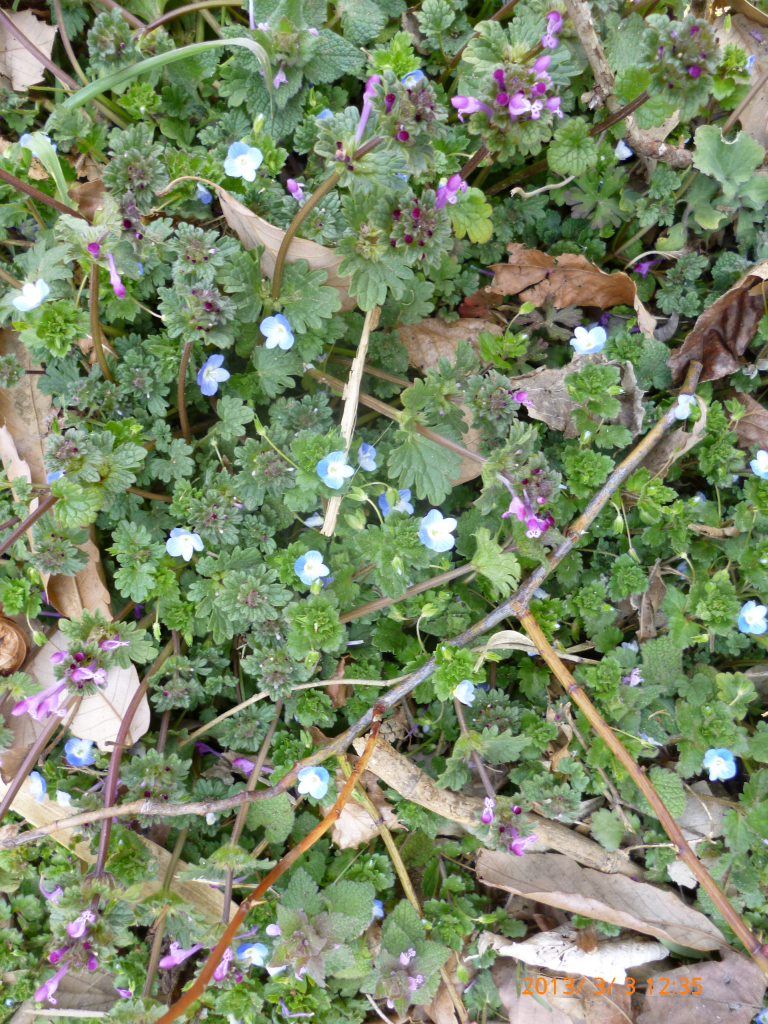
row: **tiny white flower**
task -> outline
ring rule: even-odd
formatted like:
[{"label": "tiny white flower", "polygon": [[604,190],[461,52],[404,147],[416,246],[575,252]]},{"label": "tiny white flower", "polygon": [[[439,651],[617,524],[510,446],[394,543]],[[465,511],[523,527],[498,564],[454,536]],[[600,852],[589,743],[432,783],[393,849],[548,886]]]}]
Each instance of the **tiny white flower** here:
[{"label": "tiny white flower", "polygon": [[475,694],[475,685],[469,680],[462,680],[456,687],[453,692],[453,697],[463,704],[471,706],[474,700]]},{"label": "tiny white flower", "polygon": [[24,283],[21,290],[21,294],[15,297],[12,301],[13,306],[18,310],[22,312],[28,312],[40,305],[50,292],[50,287],[42,278],[38,278],[34,283],[30,282]]},{"label": "tiny white flower", "polygon": [[72,803],[71,794],[65,791],[56,789],[56,801],[59,806],[66,807],[71,807]]},{"label": "tiny white flower", "polygon": [[600,325],[596,325],[588,330],[581,326],[575,328],[574,336],[570,341],[570,343],[578,354],[592,354],[602,351],[607,341],[607,336],[605,330]]},{"label": "tiny white flower", "polygon": [[695,396],[683,394],[678,397],[677,404],[675,408],[675,419],[680,420],[684,420],[689,417],[693,409],[697,408],[698,404]]},{"label": "tiny white flower", "polygon": [[308,527],[313,527],[322,526],[324,522],[324,516],[318,513],[314,513],[314,514],[304,521],[304,525]]},{"label": "tiny white flower", "polygon": [[206,823],[209,825],[214,825],[217,819],[217,815],[213,811],[206,813]]},{"label": "tiny white flower", "polygon": [[204,545],[202,540],[199,535],[183,528],[176,527],[171,530],[169,539],[166,542],[166,550],[168,554],[174,557],[182,556],[185,561],[189,562],[193,555],[194,551],[200,551],[204,550]]},{"label": "tiny white flower", "polygon": [[624,139],[620,139],[616,145],[614,151],[617,160],[624,161],[629,159],[634,156],[634,152],[627,144]]}]

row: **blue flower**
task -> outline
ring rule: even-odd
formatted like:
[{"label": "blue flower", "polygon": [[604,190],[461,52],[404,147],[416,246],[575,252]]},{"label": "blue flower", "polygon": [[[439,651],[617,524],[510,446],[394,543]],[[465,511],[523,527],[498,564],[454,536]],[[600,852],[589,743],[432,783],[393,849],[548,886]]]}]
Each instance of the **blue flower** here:
[{"label": "blue flower", "polygon": [[92,740],[73,738],[68,739],[64,747],[65,760],[73,767],[80,767],[95,764],[95,758],[91,751],[94,744]]},{"label": "blue flower", "polygon": [[373,904],[371,921],[372,921],[378,918],[383,919],[385,915],[383,906],[383,902],[379,899],[374,899]]},{"label": "blue flower", "polygon": [[728,748],[711,748],[706,751],[703,760],[703,767],[709,771],[709,781],[724,781],[734,777],[737,770],[734,754]]},{"label": "blue flower", "polygon": [[259,942],[255,943],[244,943],[237,947],[237,955],[238,959],[249,960],[252,966],[260,967],[264,966],[265,961],[269,956],[269,949],[262,943]]},{"label": "blue flower", "polygon": [[411,489],[403,489],[398,491],[400,499],[394,506],[390,507],[386,498],[386,492],[383,492],[378,498],[378,504],[385,517],[392,511],[407,512],[409,515],[414,513],[414,506],[410,503],[411,493]]},{"label": "blue flower", "polygon": [[763,479],[768,479],[768,451],[760,450],[756,454],[755,458],[750,463],[750,468],[755,475]]},{"label": "blue flower", "polygon": [[196,196],[199,201],[206,205],[210,204],[213,198],[212,193],[200,182],[196,182]]},{"label": "blue flower", "polygon": [[13,307],[22,312],[28,312],[40,305],[50,292],[50,287],[41,277],[34,282],[28,282],[24,283],[21,289],[21,293],[12,300]]},{"label": "blue flower", "polygon": [[327,566],[323,563],[323,556],[319,551],[311,550],[296,559],[294,565],[294,569],[301,582],[307,585],[311,585],[316,579],[328,576],[330,571]]},{"label": "blue flower", "polygon": [[229,146],[227,157],[223,165],[225,173],[230,177],[242,178],[246,181],[251,182],[255,181],[256,173],[263,161],[263,154],[258,148],[249,146],[242,142],[235,142]]},{"label": "blue flower", "polygon": [[570,340],[570,343],[578,354],[590,354],[602,351],[607,341],[607,336],[605,330],[601,326],[597,325],[588,330],[580,326],[575,329],[575,337]]},{"label": "blue flower", "polygon": [[49,484],[61,478],[64,474],[64,470],[60,470],[58,471],[52,471],[47,473],[46,478],[46,482]]},{"label": "blue flower", "polygon": [[375,461],[377,452],[374,446],[363,443],[360,447],[357,457],[358,464],[360,468],[366,471],[373,471],[378,468]]},{"label": "blue flower", "polygon": [[402,77],[401,82],[407,86],[411,87],[426,77],[423,71],[419,69],[415,69]]},{"label": "blue flower", "polygon": [[331,489],[338,490],[343,486],[345,479],[354,475],[354,469],[346,464],[346,453],[342,451],[334,451],[317,463],[316,472],[323,482]]},{"label": "blue flower", "polygon": [[457,525],[457,520],[453,518],[444,518],[440,510],[432,509],[426,516],[422,518],[419,530],[419,540],[428,548],[436,552],[445,552],[454,547],[455,539],[451,534]]},{"label": "blue flower", "polygon": [[678,398],[674,414],[676,420],[684,420],[688,418],[693,410],[698,407],[697,399],[694,395],[681,394]]},{"label": "blue flower", "polygon": [[[23,148],[32,150],[34,141],[30,133],[24,133],[19,139],[19,145]],[[57,150],[57,145],[53,143],[49,136],[41,133],[41,138],[48,142],[55,153]]]},{"label": "blue flower", "polygon": [[174,557],[182,556],[186,562],[190,561],[193,555],[194,551],[200,551],[204,550],[204,545],[200,536],[183,528],[176,527],[171,530],[169,539],[166,542],[166,550],[168,554]]},{"label": "blue flower", "polygon": [[614,153],[617,160],[624,161],[629,159],[634,156],[634,152],[627,144],[624,139],[620,139],[614,149]]},{"label": "blue flower", "polygon": [[316,115],[316,120],[324,120],[335,116],[333,111],[328,108],[323,108],[320,113]]},{"label": "blue flower", "polygon": [[222,367],[224,356],[218,353],[211,355],[206,361],[200,369],[197,375],[197,382],[200,387],[202,395],[211,396],[217,392],[219,383],[222,383],[230,378],[230,373]]},{"label": "blue flower", "polygon": [[768,613],[766,606],[758,605],[754,600],[745,603],[742,607],[738,619],[738,628],[742,633],[760,635],[765,633],[768,629],[768,622],[765,620]]},{"label": "blue flower", "polygon": [[465,679],[460,682],[453,691],[453,697],[463,704],[471,706],[474,700],[475,694],[475,687],[472,681]]},{"label": "blue flower", "polygon": [[294,336],[289,322],[285,316],[280,314],[264,318],[260,325],[261,333],[266,336],[265,348],[270,349],[277,347],[285,351],[289,350],[294,344]]},{"label": "blue flower", "polygon": [[299,784],[298,789],[299,794],[305,795],[309,795],[318,800],[323,798],[326,794],[328,790],[330,778],[329,772],[322,766],[308,766],[301,769],[298,773]]},{"label": "blue flower", "polygon": [[[756,62],[756,55],[753,54],[747,57],[746,64],[745,66],[748,74],[752,74],[755,62]],[[764,1021],[759,1018],[763,1015],[762,1014],[755,1019],[758,1021],[758,1024],[768,1024],[768,1017],[767,1015]],[[767,1011],[762,1011],[765,1013]]]},{"label": "blue flower", "polygon": [[37,771],[32,771],[29,776],[30,781],[29,786],[29,793],[37,802],[43,802],[47,789],[47,783],[41,774]]}]

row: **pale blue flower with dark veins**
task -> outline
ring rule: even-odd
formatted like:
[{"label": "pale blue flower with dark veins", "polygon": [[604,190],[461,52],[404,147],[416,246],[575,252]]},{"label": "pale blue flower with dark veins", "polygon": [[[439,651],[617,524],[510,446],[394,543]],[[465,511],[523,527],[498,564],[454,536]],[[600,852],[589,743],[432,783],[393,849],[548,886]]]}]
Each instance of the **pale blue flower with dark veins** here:
[{"label": "pale blue flower with dark veins", "polygon": [[405,87],[412,87],[425,78],[425,75],[423,71],[419,69],[412,70],[414,71],[409,72],[401,78],[401,82],[407,86]]},{"label": "pale blue flower with dark veins", "polygon": [[410,516],[414,511],[414,507],[410,502],[411,494],[411,490],[407,488],[398,491],[400,499],[396,504],[390,507],[387,500],[385,491],[378,498],[378,504],[385,517],[392,511],[403,512],[407,512]]},{"label": "pale blue flower with dark veins", "polygon": [[697,399],[694,395],[681,394],[678,398],[674,414],[676,420],[684,420],[688,418],[693,410],[698,407]]},{"label": "pale blue flower with dark veins", "polygon": [[421,521],[419,532],[419,539],[429,549],[439,553],[448,551],[454,547],[455,539],[451,534],[457,525],[457,520],[453,518],[444,518],[440,510],[432,509]]},{"label": "pale blue flower with dark veins", "polygon": [[294,569],[301,582],[307,585],[311,585],[316,579],[329,576],[330,569],[323,563],[323,555],[318,551],[314,550],[310,550],[295,560]]},{"label": "pale blue flower with dark veins", "polygon": [[38,802],[43,802],[47,789],[47,783],[41,774],[37,771],[32,771],[29,776],[30,781],[29,786],[29,794]]},{"label": "pale blue flower with dark veins", "polygon": [[212,201],[213,195],[201,182],[196,182],[196,198],[205,205],[209,205]]},{"label": "pale blue flower with dark veins", "polygon": [[603,327],[596,325],[588,330],[581,326],[575,328],[574,337],[569,341],[577,354],[592,354],[602,351],[607,341],[607,336]]},{"label": "pale blue flower with dark veins", "polygon": [[266,945],[257,941],[256,943],[244,943],[237,947],[237,958],[243,960],[248,960],[252,966],[262,967],[269,956],[269,951]]},{"label": "pale blue flower with dark veins", "polygon": [[359,467],[366,471],[373,471],[377,469],[377,465],[375,461],[377,452],[374,446],[363,443],[360,447],[357,458]]},{"label": "pale blue flower with dark veins", "polygon": [[183,528],[176,527],[171,530],[169,539],[166,542],[166,550],[168,554],[174,557],[183,557],[185,561],[189,562],[193,555],[194,551],[204,551],[204,545],[202,539],[199,535]]},{"label": "pale blue flower with dark veins", "polygon": [[768,629],[768,608],[758,604],[754,600],[746,602],[742,607],[738,619],[738,627],[741,632],[746,634],[763,635]]},{"label": "pale blue flower with dark veins", "polygon": [[223,383],[230,378],[230,373],[222,365],[225,357],[219,353],[210,355],[197,374],[197,382],[203,395],[210,397],[217,392],[219,383]]},{"label": "pale blue flower with dark veins", "polygon": [[263,154],[258,148],[249,146],[242,142],[234,142],[229,147],[227,157],[223,165],[225,173],[230,177],[243,179],[249,182],[254,182],[257,172],[263,161]]},{"label": "pale blue flower with dark veins", "polygon": [[709,773],[710,782],[719,781],[724,781],[732,778],[736,775],[737,767],[734,754],[728,748],[710,748],[705,753],[703,760],[703,766]]},{"label": "pale blue flower with dark veins", "polygon": [[64,753],[66,761],[73,767],[80,767],[95,764],[95,757],[91,752],[94,744],[92,740],[85,739],[81,739],[73,737],[68,740],[64,747]]},{"label": "pale blue flower with dark veins", "polygon": [[321,766],[308,766],[301,769],[298,773],[298,792],[302,795],[309,795],[315,799],[322,799],[326,794],[329,788],[330,776],[328,770]]},{"label": "pale blue flower with dark veins", "polygon": [[286,352],[294,345],[294,338],[288,318],[281,314],[277,314],[266,318],[260,323],[260,332],[266,336],[265,348],[270,349],[277,347]]},{"label": "pale blue flower with dark veins", "polygon": [[464,679],[460,682],[453,691],[453,697],[461,703],[471,707],[475,697],[475,687],[472,681]]},{"label": "pale blue flower with dark veins", "polygon": [[354,468],[347,465],[345,451],[335,451],[319,461],[316,467],[316,472],[326,486],[334,490],[341,489],[346,479],[354,475]]},{"label": "pale blue flower with dark veins", "polygon": [[58,471],[52,471],[47,473],[46,478],[46,482],[49,484],[61,478],[64,474],[64,470],[60,470]]}]

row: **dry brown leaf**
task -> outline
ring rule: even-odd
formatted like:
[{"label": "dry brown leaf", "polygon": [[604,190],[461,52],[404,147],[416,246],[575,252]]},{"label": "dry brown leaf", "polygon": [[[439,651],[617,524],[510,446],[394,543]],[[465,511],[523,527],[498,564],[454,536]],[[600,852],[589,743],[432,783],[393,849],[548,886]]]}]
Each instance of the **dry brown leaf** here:
[{"label": "dry brown leaf", "polygon": [[723,820],[727,813],[739,805],[729,801],[713,796],[710,791],[708,783],[703,780],[686,788],[686,805],[683,813],[675,819],[688,843],[695,844],[705,839],[714,839],[723,834]]},{"label": "dry brown leaf", "polygon": [[701,415],[689,431],[681,427],[667,434],[644,459],[640,465],[648,470],[652,477],[664,478],[673,464],[693,448],[703,437],[707,424],[708,412],[706,404],[701,397],[696,396]]},{"label": "dry brown leaf", "polygon": [[[749,1024],[762,1008],[766,984],[766,979],[759,967],[750,959],[726,947],[721,961],[702,962],[652,976],[653,996],[646,993],[643,1010],[636,1024],[716,1024],[721,1021],[730,1024]],[[699,995],[680,995],[679,979],[688,979],[688,988],[692,988],[695,977],[703,989]],[[668,977],[669,983],[665,994],[661,994],[664,982]]]},{"label": "dry brown leaf", "polygon": [[637,386],[634,370],[631,363],[609,362],[600,354],[592,355],[576,355],[567,365],[556,369],[541,367],[528,373],[509,379],[512,390],[525,390],[528,398],[527,412],[532,418],[543,421],[551,428],[562,432],[567,439],[580,436],[571,414],[581,406],[570,398],[565,383],[565,377],[569,374],[578,372],[589,363],[600,363],[621,368],[620,383],[624,393],[618,397],[622,408],[615,420],[605,421],[625,426],[635,438],[642,429],[644,414],[642,399],[644,394]]},{"label": "dry brown leaf", "polygon": [[[135,666],[131,665],[129,669],[114,667],[107,672],[107,685],[95,695],[83,697],[77,712],[70,726],[71,734],[79,738],[94,740],[101,751],[110,752],[125,712],[139,685],[140,680]],[[50,661],[51,655],[61,650],[66,650],[66,641],[61,631],[57,631],[43,648],[34,656],[27,670],[43,689],[55,682],[54,667]],[[150,711],[146,696],[144,696],[134,717],[126,741],[130,747],[150,728]]]},{"label": "dry brown leaf", "polygon": [[[41,802],[29,793],[30,780],[26,778],[11,805],[11,809],[36,828],[80,813],[76,806],[60,806],[46,794]],[[217,923],[221,921],[223,906],[223,894],[206,882],[182,880],[177,876],[187,868],[186,863],[179,861],[176,873],[171,884],[171,891],[197,907],[207,920]],[[138,835],[159,866],[154,880],[143,882],[142,893],[146,896],[159,892],[163,887],[163,879],[171,858],[171,853],[142,836]],[[96,857],[90,850],[90,843],[72,829],[62,828],[52,834],[52,838],[87,864],[95,863]],[[0,782],[0,800],[5,794],[8,787]],[[233,901],[231,905],[231,915],[237,912],[237,904]]]},{"label": "dry brown leaf", "polygon": [[[667,622],[666,617],[660,610],[661,604],[666,594],[667,589],[661,577],[661,561],[659,558],[654,565],[648,577],[648,588],[640,595],[631,595],[631,601],[634,607],[636,605],[635,598],[639,598],[637,605],[639,612],[639,620],[638,641],[642,643],[657,636],[658,629],[664,628]],[[657,617],[663,617],[664,621],[657,624]]]},{"label": "dry brown leaf", "polygon": [[[50,397],[42,394],[36,386],[36,375],[28,373],[14,389],[0,389],[0,457],[9,472],[9,480],[23,475],[30,483],[41,485],[46,484],[46,471],[43,459],[45,443],[54,413]],[[61,575],[45,576],[43,581],[51,604],[66,618],[79,617],[85,608],[93,611],[100,610],[107,620],[112,620],[110,597],[104,581],[100,554],[94,542],[95,532],[91,527],[89,541],[80,547],[88,556],[87,566],[74,577]],[[15,332],[1,331],[0,336],[0,355],[14,354],[25,369],[33,369],[28,351]],[[34,499],[30,504],[30,511],[37,507],[38,499]],[[31,543],[31,530],[28,534]]]},{"label": "dry brown leaf", "polygon": [[719,929],[703,914],[688,906],[675,894],[646,883],[636,882],[623,875],[608,875],[580,866],[569,858],[555,854],[528,854],[524,857],[484,849],[480,851],[476,868],[478,881],[567,911],[607,922],[698,950],[713,950],[722,948],[725,941]]},{"label": "dry brown leaf", "polygon": [[[217,192],[226,221],[238,236],[245,249],[252,249],[260,245],[265,246],[261,262],[261,269],[269,278],[273,278],[276,259],[285,232],[258,216],[219,186]],[[335,250],[306,239],[294,238],[289,247],[286,262],[294,262],[300,259],[306,260],[311,270],[325,270],[328,275],[326,284],[337,289],[341,300],[341,311],[348,311],[356,308],[357,300],[349,295],[350,278],[338,276],[338,269],[343,257]]]},{"label": "dry brown leaf", "polygon": [[102,209],[104,204],[105,189],[101,177],[84,182],[80,185],[68,189],[69,196],[76,205],[79,212],[87,219],[89,223],[93,223],[95,211]]},{"label": "dry brown leaf", "polygon": [[478,336],[480,332],[487,332],[499,335],[503,333],[502,329],[491,321],[473,318],[448,322],[439,318],[423,319],[417,324],[398,327],[398,338],[408,351],[410,364],[423,371],[429,368],[437,368],[439,359],[443,357],[454,363],[458,343],[463,340],[469,343],[478,355]]},{"label": "dry brown leaf", "polygon": [[[367,810],[357,800],[353,793],[353,798],[349,800],[342,810],[340,816],[333,826],[331,836],[333,841],[342,849],[359,847],[363,843],[367,843],[378,835],[378,827]],[[375,776],[365,771],[361,780],[368,794],[384,823],[390,831],[402,827],[390,804],[386,800]],[[340,771],[336,779],[336,788],[339,793],[347,780]]]},{"label": "dry brown leaf", "polygon": [[752,21],[764,27],[768,27],[768,14],[751,3],[747,0],[728,0],[728,6],[734,11]]},{"label": "dry brown leaf", "polygon": [[701,382],[720,379],[737,371],[744,363],[743,356],[756,332],[758,324],[765,311],[765,282],[768,278],[768,260],[764,260],[753,267],[701,314],[680,348],[671,353],[666,365],[671,368],[674,384],[680,384],[692,359],[703,364]]},{"label": "dry brown leaf", "polygon": [[[435,1024],[458,1024],[458,1018],[450,995],[444,980],[441,980],[437,991],[433,1000],[424,1006],[425,1016]],[[462,979],[458,975],[458,965],[456,955],[454,951],[446,964],[446,968],[456,991],[460,996],[471,982],[477,973],[472,960],[462,962]]]},{"label": "dry brown leaf", "polygon": [[[726,31],[725,16],[719,17],[712,26],[719,43],[723,49],[729,44],[738,46],[755,59],[751,74],[751,83],[756,83],[768,68],[768,43],[765,38],[765,33],[756,28],[758,20],[764,26],[768,26],[768,15],[745,3],[743,12],[730,14],[730,29]],[[768,108],[768,83],[765,83],[742,112],[738,119],[742,128],[764,148],[768,148],[768,131],[766,127],[766,112]],[[757,31],[760,37],[758,40],[752,33]]]},{"label": "dry brown leaf", "polygon": [[[10,80],[13,90],[24,90],[44,80],[45,68],[4,26],[0,26],[0,75]],[[37,19],[30,11],[8,11],[7,15],[15,25],[46,57],[50,58],[57,28]]]},{"label": "dry brown leaf", "polygon": [[28,645],[24,632],[10,619],[0,616],[0,677],[6,677],[19,670],[26,659],[28,651]]},{"label": "dry brown leaf", "polygon": [[768,448],[768,411],[764,406],[749,395],[730,391],[729,398],[735,398],[744,408],[746,414],[736,422],[735,429],[739,446],[748,449],[753,446],[760,448]]},{"label": "dry brown leaf", "polygon": [[[520,996],[517,990],[517,961],[511,958],[500,957],[495,960],[492,969],[492,976],[510,1024],[584,1024],[581,999],[577,996],[562,996],[565,985],[558,985],[559,995],[554,999],[553,979],[542,975],[537,970],[523,971],[523,976],[532,978],[532,984],[521,985]],[[541,1003],[523,990],[534,990],[537,980],[540,990],[547,992],[545,996],[540,996]]]},{"label": "dry brown leaf", "polygon": [[667,955],[667,948],[659,942],[637,937],[602,938],[593,950],[583,950],[577,942],[579,931],[569,922],[550,931],[536,933],[521,943],[511,942],[507,937],[487,932],[481,934],[478,945],[480,953],[489,948],[497,950],[501,956],[513,957],[528,965],[558,972],[570,973],[624,985],[627,977],[626,970],[643,964],[664,959]]}]

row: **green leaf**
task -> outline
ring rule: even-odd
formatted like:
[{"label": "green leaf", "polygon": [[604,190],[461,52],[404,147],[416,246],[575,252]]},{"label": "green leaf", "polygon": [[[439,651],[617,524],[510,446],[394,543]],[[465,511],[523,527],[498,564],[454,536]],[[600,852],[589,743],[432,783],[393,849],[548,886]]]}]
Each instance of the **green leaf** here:
[{"label": "green leaf", "polygon": [[696,130],[693,165],[704,174],[714,178],[722,184],[725,199],[732,197],[739,186],[749,181],[757,167],[762,163],[765,157],[765,150],[744,131],[740,131],[731,143],[723,139],[721,128],[711,125],[702,125]]},{"label": "green leaf", "polygon": [[398,480],[398,487],[402,489],[415,487],[419,499],[427,498],[434,505],[439,505],[451,491],[451,480],[458,478],[461,460],[457,454],[418,434],[400,430],[396,435],[396,439],[402,443],[389,454],[388,467],[390,478]]},{"label": "green leaf", "polygon": [[30,136],[27,146],[40,161],[51,176],[55,180],[60,199],[63,203],[72,208],[76,208],[68,194],[67,187],[58,157],[51,144],[42,132],[33,132]]},{"label": "green leaf", "polygon": [[583,118],[572,118],[556,131],[547,151],[547,161],[552,172],[566,176],[572,175],[579,176],[597,164],[598,156],[598,148],[594,140],[589,135],[589,127]]},{"label": "green leaf", "polygon": [[477,545],[476,551],[471,563],[473,568],[490,582],[494,599],[508,596],[519,581],[521,572],[520,565],[516,557],[511,553],[503,552],[501,547],[491,535],[489,530],[485,528],[479,528],[475,534]]},{"label": "green leaf", "polygon": [[463,193],[459,193],[455,205],[449,205],[447,209],[456,237],[461,239],[468,235],[470,241],[474,243],[484,243],[489,241],[493,233],[493,223],[491,219],[492,206],[485,201],[485,194],[478,188],[469,188]]},{"label": "green leaf", "polygon": [[254,420],[254,412],[239,399],[230,395],[223,395],[217,405],[217,412],[220,418],[214,429],[216,434],[224,440],[233,440],[245,434],[245,426]]},{"label": "green leaf", "polygon": [[287,795],[283,792],[277,796],[264,800],[252,801],[248,809],[246,820],[247,827],[253,831],[260,826],[265,827],[265,837],[270,844],[282,844],[290,835],[293,829],[295,815]]},{"label": "green leaf", "polygon": [[[650,779],[667,809],[673,817],[677,817],[683,813],[686,803],[686,797],[680,777],[676,773],[655,765],[650,771]],[[655,815],[645,797],[641,796],[640,805],[646,813]]]},{"label": "green leaf", "polygon": [[53,513],[56,520],[66,527],[86,526],[94,521],[102,505],[102,489],[97,486],[90,486],[82,487],[67,479],[62,478],[53,482],[51,486],[51,493],[58,498],[53,507]]},{"label": "green leaf", "polygon": [[619,847],[625,830],[625,826],[619,814],[615,811],[601,809],[592,813],[591,820],[591,828],[594,838],[609,852],[615,852]]},{"label": "green leaf", "polygon": [[763,763],[768,763],[768,723],[759,720],[756,724],[756,731],[750,738],[748,744],[748,756]]},{"label": "green leaf", "polygon": [[332,912],[340,914],[357,921],[359,928],[358,934],[368,926],[371,920],[375,890],[373,885],[369,882],[359,882],[342,880],[332,884],[324,892]]},{"label": "green leaf", "polygon": [[285,265],[280,292],[280,300],[284,307],[283,312],[295,332],[302,334],[309,329],[319,329],[323,327],[323,321],[328,319],[342,306],[338,290],[332,287],[323,287],[327,279],[327,272],[323,270],[310,271],[307,261],[302,259],[290,264]]}]

